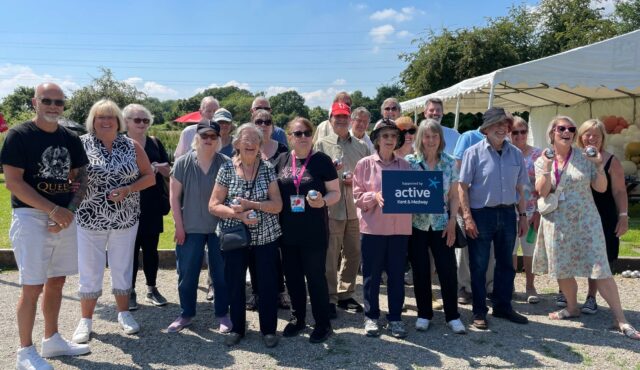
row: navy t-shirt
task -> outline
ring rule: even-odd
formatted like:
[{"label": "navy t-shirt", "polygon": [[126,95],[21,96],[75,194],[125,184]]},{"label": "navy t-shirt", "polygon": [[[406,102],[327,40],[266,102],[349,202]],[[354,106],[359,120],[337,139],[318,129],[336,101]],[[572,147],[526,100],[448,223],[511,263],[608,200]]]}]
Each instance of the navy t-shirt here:
[{"label": "navy t-shirt", "polygon": [[[72,131],[62,126],[58,126],[57,130],[51,133],[41,130],[33,121],[28,121],[12,128],[8,133],[0,153],[0,163],[25,170],[22,179],[45,198],[57,205],[67,207],[73,196],[70,184],[70,170],[78,168],[88,164],[88,160],[82,144],[78,136]],[[12,194],[11,199],[12,208],[32,208]]]},{"label": "navy t-shirt", "polygon": [[[283,232],[282,240],[286,244],[297,244],[309,241],[328,242],[328,216],[326,207],[318,208],[311,208],[305,198],[305,212],[292,212],[290,196],[296,195],[296,189],[293,181],[292,166],[293,156],[289,153],[283,153],[275,160],[275,167],[278,178],[277,180],[283,203],[283,208],[280,214],[280,222]],[[326,192],[325,182],[337,179],[337,172],[330,157],[321,152],[313,152],[302,178],[298,194],[305,197],[309,190],[319,191],[324,196]],[[301,169],[306,159],[296,159],[297,172]]]}]

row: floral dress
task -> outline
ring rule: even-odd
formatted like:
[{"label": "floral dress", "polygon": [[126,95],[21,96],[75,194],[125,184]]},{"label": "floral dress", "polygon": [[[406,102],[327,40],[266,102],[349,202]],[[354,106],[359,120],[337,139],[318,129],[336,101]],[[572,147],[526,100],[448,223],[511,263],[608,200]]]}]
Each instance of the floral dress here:
[{"label": "floral dress", "polygon": [[[602,279],[612,276],[607,259],[606,246],[601,221],[591,193],[591,182],[597,175],[595,166],[585,158],[579,150],[574,149],[570,159],[561,177],[561,183],[563,187],[564,200],[559,200],[557,209],[552,212],[542,216],[534,253],[532,271],[537,274],[548,274],[557,279],[565,279],[575,277],[586,277],[594,279]],[[543,157],[535,161],[536,178],[543,176]],[[556,180],[552,169],[551,179],[552,183],[552,189],[556,189]]]}]

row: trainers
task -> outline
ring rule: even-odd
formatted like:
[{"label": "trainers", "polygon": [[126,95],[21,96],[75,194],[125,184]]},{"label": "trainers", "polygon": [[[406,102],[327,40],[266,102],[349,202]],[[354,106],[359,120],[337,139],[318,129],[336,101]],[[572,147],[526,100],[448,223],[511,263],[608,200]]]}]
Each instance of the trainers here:
[{"label": "trainers", "polygon": [[17,352],[16,369],[21,370],[53,370],[53,367],[45,360],[40,356],[33,345],[32,346],[20,348]]},{"label": "trainers", "polygon": [[137,296],[136,292],[132,290],[130,294],[129,299],[128,307],[130,311],[133,311],[138,309],[139,307],[137,301]]},{"label": "trainers", "polygon": [[167,304],[167,300],[160,294],[156,287],[151,287],[149,291],[146,294],[146,301],[153,304],[154,305],[159,307]]},{"label": "trainers", "polygon": [[363,312],[363,308],[361,304],[360,304],[353,298],[350,298],[342,300],[338,300],[337,306],[344,310],[359,312]]},{"label": "trainers", "polygon": [[246,309],[251,311],[255,311],[257,310],[258,302],[258,298],[256,294],[251,294],[247,300],[246,303]]},{"label": "trainers", "polygon": [[429,327],[431,321],[425,318],[417,318],[415,325],[417,331],[427,331]]},{"label": "trainers", "polygon": [[88,342],[90,340],[90,336],[92,329],[92,319],[81,318],[75,331],[72,337],[72,341],[79,344]]},{"label": "trainers", "polygon": [[471,303],[472,298],[472,294],[468,292],[463,288],[459,290],[458,295],[458,303],[462,305],[467,305]]},{"label": "trainers", "polygon": [[443,307],[442,303],[438,301],[437,297],[436,297],[434,292],[432,292],[432,309],[435,310],[442,310],[443,308]]},{"label": "trainers", "polygon": [[214,286],[210,285],[207,292],[206,299],[208,301],[213,301],[214,299],[214,292],[213,287]]},{"label": "trainers", "polygon": [[403,321],[389,321],[388,326],[389,330],[391,331],[391,335],[396,338],[403,338],[407,336],[407,332]]},{"label": "trainers", "polygon": [[290,309],[291,305],[290,297],[289,296],[286,292],[283,292],[279,294],[278,301],[278,307],[281,309]]},{"label": "trainers", "polygon": [[380,331],[379,326],[377,320],[366,318],[364,328],[366,336],[373,337],[377,337],[380,335]]},{"label": "trainers", "polygon": [[332,333],[332,330],[331,326],[322,327],[316,326],[310,335],[309,340],[310,343],[321,343],[325,341],[330,337]]},{"label": "trainers", "polygon": [[174,320],[167,328],[167,332],[172,333],[178,332],[188,326],[192,324],[191,318],[187,318],[180,316]]},{"label": "trainers", "polygon": [[118,312],[118,321],[125,334],[131,335],[139,332],[140,328],[139,324],[136,321],[132,315],[129,311]]},{"label": "trainers", "polygon": [[307,327],[304,321],[305,320],[299,320],[295,317],[292,317],[289,321],[287,325],[285,327],[282,334],[283,337],[292,337],[296,336]]},{"label": "trainers", "polygon": [[413,286],[413,279],[412,274],[410,271],[406,271],[404,275],[404,284],[407,286]]},{"label": "trainers", "polygon": [[596,314],[598,309],[598,308],[595,297],[591,295],[587,296],[586,300],[581,309],[581,312],[587,314]]},{"label": "trainers", "polygon": [[279,339],[277,335],[273,334],[268,334],[263,336],[263,341],[266,347],[268,348],[272,348],[278,345]]},{"label": "trainers", "polygon": [[466,330],[464,325],[460,319],[455,319],[448,322],[447,321],[447,325],[451,328],[454,333],[459,334],[466,334]]},{"label": "trainers", "polygon": [[43,357],[47,358],[59,356],[73,356],[82,355],[90,352],[89,346],[84,344],[76,344],[61,337],[59,333],[56,333],[49,338],[42,340],[41,352]]},{"label": "trainers", "polygon": [[556,306],[559,307],[563,308],[567,307],[567,302],[566,298],[562,292],[559,292],[557,296],[556,297]]},{"label": "trainers", "polygon": [[228,314],[224,316],[219,318],[219,332],[222,333],[228,333],[232,331],[233,325]]}]

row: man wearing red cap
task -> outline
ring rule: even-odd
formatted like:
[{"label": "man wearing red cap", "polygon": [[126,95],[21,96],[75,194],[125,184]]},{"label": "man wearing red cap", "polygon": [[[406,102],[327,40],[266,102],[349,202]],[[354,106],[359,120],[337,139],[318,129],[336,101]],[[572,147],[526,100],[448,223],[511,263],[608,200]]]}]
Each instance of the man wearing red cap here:
[{"label": "man wearing red cap", "polygon": [[333,158],[339,176],[341,198],[339,202],[329,208],[329,228],[330,234],[326,265],[326,275],[330,299],[330,318],[337,318],[336,305],[342,308],[362,312],[364,308],[352,297],[355,290],[355,282],[360,262],[360,242],[359,223],[356,212],[352,189],[352,172],[359,160],[369,155],[369,149],[365,143],[351,136],[349,132],[350,114],[350,106],[341,102],[334,102],[331,109],[330,122],[333,132],[317,141],[314,150],[322,152]]}]

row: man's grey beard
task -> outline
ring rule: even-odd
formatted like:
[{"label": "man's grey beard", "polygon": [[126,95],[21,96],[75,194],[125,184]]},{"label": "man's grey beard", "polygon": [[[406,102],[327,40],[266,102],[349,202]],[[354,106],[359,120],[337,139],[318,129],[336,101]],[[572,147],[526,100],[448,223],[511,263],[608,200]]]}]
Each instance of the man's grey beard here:
[{"label": "man's grey beard", "polygon": [[43,114],[42,118],[46,121],[50,123],[57,123],[60,116],[59,114]]}]

